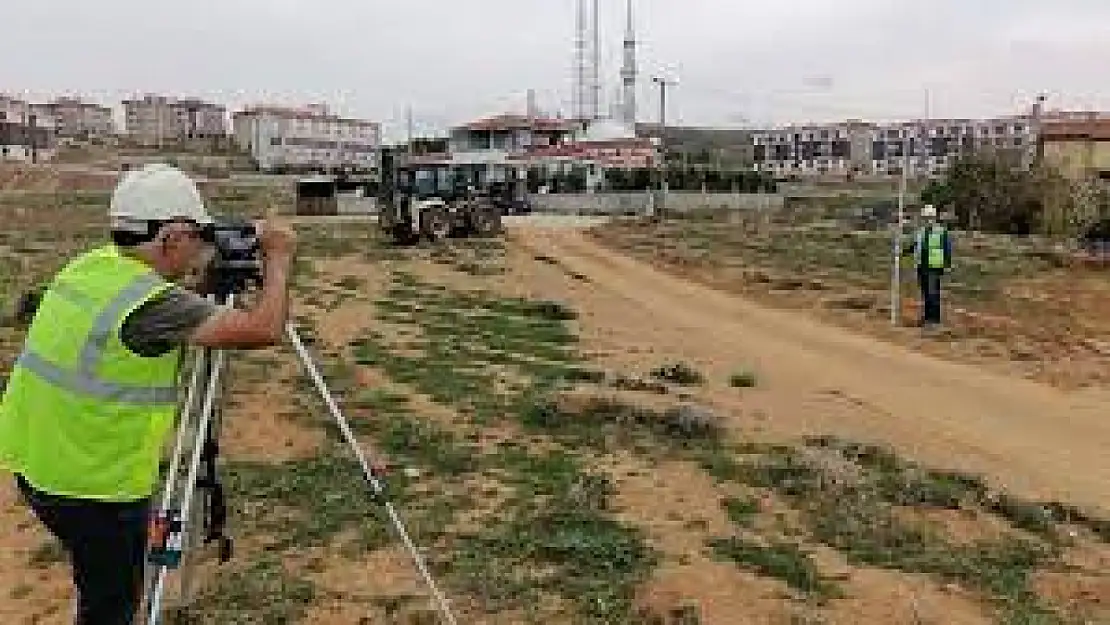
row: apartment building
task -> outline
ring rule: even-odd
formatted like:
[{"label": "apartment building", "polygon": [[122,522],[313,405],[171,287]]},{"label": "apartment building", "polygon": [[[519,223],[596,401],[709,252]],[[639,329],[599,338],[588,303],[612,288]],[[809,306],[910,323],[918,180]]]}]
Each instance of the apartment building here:
[{"label": "apartment building", "polygon": [[76,98],[57,98],[51,102],[32,105],[32,109],[41,117],[52,121],[55,137],[82,140],[106,137],[114,134],[114,122],[112,108],[86,102]]},{"label": "apartment building", "polygon": [[819,125],[813,124],[784,126],[779,128],[753,131],[751,135],[753,146],[753,161],[756,168],[779,177],[803,176],[822,177],[858,175],[869,171],[872,167],[870,155],[876,127],[859,121],[847,121],[840,123]]},{"label": "apartment building", "polygon": [[377,153],[381,143],[381,126],[377,122],[347,118],[332,114],[322,105],[313,105],[302,108],[267,106],[252,107],[232,114],[233,135],[237,144],[254,158],[260,169],[267,172],[294,171],[334,172],[339,171],[367,172],[377,168]]},{"label": "apartment building", "polygon": [[153,95],[148,95],[140,99],[123,101],[126,133],[136,140],[148,144],[171,140],[217,138],[227,136],[227,112],[224,106],[192,98],[182,99]]},{"label": "apartment building", "polygon": [[0,161],[13,161],[31,163],[47,161],[53,158],[55,147],[55,139],[53,133],[54,121],[35,112],[31,104],[25,101],[7,96],[0,95]]},{"label": "apartment building", "polygon": [[796,126],[754,131],[753,137],[756,168],[782,178],[797,177],[805,178],[874,176],[881,177],[900,175],[907,158],[912,176],[938,176],[961,154],[978,150],[988,150],[1012,153],[1025,160],[1036,140],[1036,130],[1031,115],[1018,115],[991,119],[927,119],[878,124],[854,120],[840,123]]}]

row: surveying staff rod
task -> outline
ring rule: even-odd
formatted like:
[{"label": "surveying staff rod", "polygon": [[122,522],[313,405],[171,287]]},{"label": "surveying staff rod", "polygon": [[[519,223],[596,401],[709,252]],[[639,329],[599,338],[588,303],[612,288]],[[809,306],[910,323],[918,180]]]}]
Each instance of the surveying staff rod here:
[{"label": "surveying staff rod", "polygon": [[[188,520],[204,447],[202,439],[209,425],[213,410],[225,357],[224,350],[214,350],[214,356],[197,430],[196,444],[193,450],[185,485],[181,513],[181,533],[183,543],[188,530]],[[168,569],[166,565],[160,565],[149,607],[147,625],[157,625],[159,618]]]},{"label": "surveying staff rod", "polygon": [[358,441],[324,381],[315,364],[292,324],[287,324],[286,332],[299,357],[349,446],[353,449],[365,477],[376,494],[383,497],[383,505],[391,521],[412,557],[417,568],[434,597],[445,622],[450,625],[456,625],[457,622],[444,596],[439,590],[418,549],[409,536],[398,514],[391,503],[384,499],[384,487],[375,475]]}]

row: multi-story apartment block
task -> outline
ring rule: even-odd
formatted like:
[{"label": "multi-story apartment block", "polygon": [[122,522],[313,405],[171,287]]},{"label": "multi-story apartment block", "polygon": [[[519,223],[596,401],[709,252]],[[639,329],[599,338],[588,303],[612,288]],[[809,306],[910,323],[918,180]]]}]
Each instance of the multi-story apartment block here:
[{"label": "multi-story apartment block", "polygon": [[233,133],[236,143],[253,157],[262,171],[347,171],[366,172],[377,168],[377,153],[381,143],[381,128],[378,122],[346,118],[331,114],[321,104],[298,109],[272,106],[251,107],[233,114]]},{"label": "multi-story apartment block", "polygon": [[868,156],[872,147],[873,127],[861,122],[850,121],[836,124],[787,126],[775,129],[752,131],[752,141],[754,145],[753,160],[757,169],[773,174],[777,177],[804,176],[846,176],[870,170],[871,164]]},{"label": "multi-story apartment block", "polygon": [[40,116],[28,102],[7,96],[0,95],[0,161],[15,161],[33,163],[49,160],[53,158],[55,143],[53,132],[54,121],[47,117]]},{"label": "multi-story apartment block", "polygon": [[167,140],[172,140],[225,137],[227,133],[227,112],[224,106],[195,99],[180,99],[163,96],[146,95],[142,100],[125,100],[123,104],[125,112],[125,125],[127,133],[137,140],[144,143],[155,143]]},{"label": "multi-story apartment block", "polygon": [[32,105],[33,110],[42,117],[52,120],[56,137],[85,140],[92,138],[111,136],[114,132],[113,112],[111,108],[81,101],[75,98],[58,98],[51,102]]},{"label": "multi-story apartment block", "polygon": [[879,124],[856,121],[818,125],[794,126],[753,132],[756,168],[781,177],[820,177],[899,176],[905,162],[912,176],[937,176],[961,154],[978,150],[988,150],[1012,153],[1024,160],[1037,139],[1032,116],[1021,115],[991,119],[929,119]]}]

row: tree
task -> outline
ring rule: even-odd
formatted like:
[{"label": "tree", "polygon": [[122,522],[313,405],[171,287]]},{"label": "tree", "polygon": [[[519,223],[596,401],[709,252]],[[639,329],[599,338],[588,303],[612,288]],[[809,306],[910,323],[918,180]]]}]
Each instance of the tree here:
[{"label": "tree", "polygon": [[1071,181],[1051,166],[1039,165],[1026,170],[1008,154],[979,153],[966,155],[951,166],[942,180],[930,183],[921,193],[921,201],[952,209],[958,227],[975,230],[1020,235],[1037,233],[1050,236],[1077,236],[1110,214],[1110,199],[1099,184],[1089,181]]}]

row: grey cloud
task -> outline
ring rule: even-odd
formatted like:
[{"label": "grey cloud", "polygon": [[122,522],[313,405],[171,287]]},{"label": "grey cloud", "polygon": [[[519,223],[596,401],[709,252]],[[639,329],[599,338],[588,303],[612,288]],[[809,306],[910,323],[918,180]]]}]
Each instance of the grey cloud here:
[{"label": "grey cloud", "polygon": [[[51,93],[69,90],[91,93],[107,101],[145,91],[181,92],[225,101],[233,106],[261,100],[284,102],[327,101],[345,113],[384,120],[396,132],[407,104],[413,107],[417,130],[433,130],[470,117],[524,106],[526,89],[534,88],[544,109],[568,111],[573,59],[573,0],[206,0],[168,5],[138,0],[37,0],[4,7],[5,38],[0,39],[0,90]],[[1012,112],[1027,105],[1039,90],[1047,90],[1059,106],[1110,108],[1110,88],[1103,78],[1110,56],[1110,3],[1103,0],[998,0],[913,2],[898,0],[781,0],[773,3],[732,0],[636,0],[642,79],[642,118],[654,121],[656,95],[647,78],[664,71],[680,80],[671,98],[673,119],[688,123],[783,122],[793,120],[921,115],[927,87],[935,115],[973,116]],[[624,23],[624,0],[606,0],[603,6],[605,99],[614,94]]]}]

